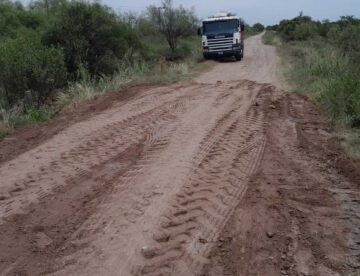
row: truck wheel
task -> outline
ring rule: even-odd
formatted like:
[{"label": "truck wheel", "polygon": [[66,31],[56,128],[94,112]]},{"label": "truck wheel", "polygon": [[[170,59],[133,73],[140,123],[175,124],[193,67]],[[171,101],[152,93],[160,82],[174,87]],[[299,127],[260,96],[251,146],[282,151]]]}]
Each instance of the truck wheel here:
[{"label": "truck wheel", "polygon": [[235,55],[235,59],[238,61],[239,61],[243,58],[242,57],[240,53]]},{"label": "truck wheel", "polygon": [[241,54],[241,58],[245,57],[244,56],[244,47],[242,47]]}]

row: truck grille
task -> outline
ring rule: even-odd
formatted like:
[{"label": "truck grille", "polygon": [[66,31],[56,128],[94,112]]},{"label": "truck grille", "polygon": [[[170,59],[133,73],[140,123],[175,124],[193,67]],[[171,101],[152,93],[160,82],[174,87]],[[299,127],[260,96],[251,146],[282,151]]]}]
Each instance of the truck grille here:
[{"label": "truck grille", "polygon": [[209,52],[230,51],[232,50],[233,41],[233,38],[231,37],[228,38],[220,38],[208,39],[208,42]]}]

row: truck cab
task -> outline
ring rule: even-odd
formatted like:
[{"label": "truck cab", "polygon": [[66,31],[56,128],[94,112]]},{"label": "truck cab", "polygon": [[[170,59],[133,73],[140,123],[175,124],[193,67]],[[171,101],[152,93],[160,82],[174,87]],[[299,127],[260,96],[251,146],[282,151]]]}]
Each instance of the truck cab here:
[{"label": "truck cab", "polygon": [[201,29],[202,39],[203,55],[205,59],[217,58],[224,57],[235,57],[238,61],[242,59],[244,55],[244,37],[245,25],[243,20],[239,18],[234,16],[230,16],[226,13],[221,13],[211,17],[203,20]]}]

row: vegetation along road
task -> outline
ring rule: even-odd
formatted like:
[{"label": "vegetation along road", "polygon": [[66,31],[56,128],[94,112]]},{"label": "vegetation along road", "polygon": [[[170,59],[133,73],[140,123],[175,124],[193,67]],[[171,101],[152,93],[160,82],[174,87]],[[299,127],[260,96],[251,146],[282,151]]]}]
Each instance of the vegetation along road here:
[{"label": "vegetation along road", "polygon": [[[280,66],[274,47],[262,44],[261,34],[246,40],[246,55],[241,62],[221,62],[195,79],[168,85],[136,87],[119,95],[106,95],[84,107],[76,121],[71,113],[50,123],[46,131],[36,128],[10,136],[1,142],[0,185],[0,275],[294,275],[358,275],[360,262],[360,237],[359,164],[346,157],[336,139],[332,137],[316,107],[303,96],[285,91],[286,87],[275,75]],[[21,151],[6,151],[3,146],[11,139],[14,150],[25,137],[30,146],[33,138],[42,136],[42,141]]]}]

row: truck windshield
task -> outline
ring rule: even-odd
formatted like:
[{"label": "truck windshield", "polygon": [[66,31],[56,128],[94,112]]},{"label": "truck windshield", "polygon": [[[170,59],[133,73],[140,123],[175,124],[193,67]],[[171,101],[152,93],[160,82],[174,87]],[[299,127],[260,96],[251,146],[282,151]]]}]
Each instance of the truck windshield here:
[{"label": "truck windshield", "polygon": [[222,21],[208,22],[204,22],[203,25],[203,31],[204,35],[213,35],[226,34],[230,34],[234,33],[238,31],[237,21],[236,20],[233,20],[229,21]]}]

